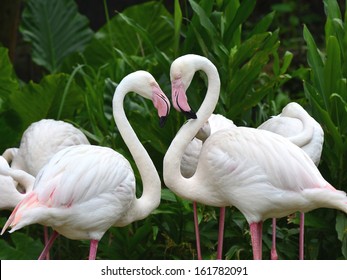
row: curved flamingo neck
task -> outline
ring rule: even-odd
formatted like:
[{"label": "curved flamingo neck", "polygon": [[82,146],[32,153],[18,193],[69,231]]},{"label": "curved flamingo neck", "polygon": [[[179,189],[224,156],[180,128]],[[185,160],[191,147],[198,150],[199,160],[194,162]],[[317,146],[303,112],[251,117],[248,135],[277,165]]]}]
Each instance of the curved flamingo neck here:
[{"label": "curved flamingo neck", "polygon": [[[9,168],[0,168],[1,170],[1,175],[8,176],[9,176],[14,180],[20,184],[25,190],[25,193],[32,191],[34,185],[35,179],[35,177],[34,177],[28,173],[22,170]],[[23,198],[25,196],[24,194]]]},{"label": "curved flamingo neck", "polygon": [[144,219],[146,217],[159,205],[161,194],[161,182],[156,169],[151,159],[132,128],[125,114],[123,106],[124,98],[129,92],[137,92],[137,88],[133,86],[131,79],[121,84],[117,88],[113,98],[113,114],[117,127],[133,158],[139,171],[143,185],[143,191],[140,198],[135,198],[130,209],[124,218],[127,224],[132,222],[132,221]]},{"label": "curved flamingo neck", "polygon": [[308,144],[309,144],[313,137],[314,129],[313,125],[312,124],[311,118],[305,110],[301,109],[300,108],[300,112],[298,112],[298,109],[287,115],[285,114],[280,114],[283,116],[292,117],[290,118],[295,118],[302,122],[303,126],[303,128],[301,132],[294,136],[288,137],[288,138],[291,142],[299,147],[303,147]]},{"label": "curved flamingo neck", "polygon": [[202,190],[196,191],[197,187],[198,189],[200,185],[193,182],[197,180],[197,171],[192,177],[188,178],[183,177],[180,170],[180,165],[182,157],[188,145],[211,115],[218,101],[220,89],[220,81],[218,72],[215,66],[208,60],[202,57],[196,57],[191,62],[194,66],[195,72],[201,70],[206,73],[208,80],[208,86],[205,98],[197,113],[197,119],[190,120],[184,125],[181,128],[173,140],[164,158],[163,170],[165,185],[181,197],[199,202],[199,198],[194,196],[201,194],[202,196]]}]

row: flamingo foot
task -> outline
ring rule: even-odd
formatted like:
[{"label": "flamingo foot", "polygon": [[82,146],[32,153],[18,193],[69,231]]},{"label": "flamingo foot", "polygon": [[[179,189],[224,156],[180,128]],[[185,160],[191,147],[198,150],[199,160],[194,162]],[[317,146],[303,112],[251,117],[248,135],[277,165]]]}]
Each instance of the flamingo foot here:
[{"label": "flamingo foot", "polygon": [[278,260],[278,256],[277,253],[276,248],[271,248],[271,260]]}]

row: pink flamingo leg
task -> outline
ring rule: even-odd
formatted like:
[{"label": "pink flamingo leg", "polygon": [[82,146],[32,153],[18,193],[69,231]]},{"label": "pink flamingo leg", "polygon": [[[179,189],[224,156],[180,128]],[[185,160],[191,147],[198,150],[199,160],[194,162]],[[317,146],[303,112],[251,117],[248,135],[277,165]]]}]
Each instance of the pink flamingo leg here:
[{"label": "pink flamingo leg", "polygon": [[221,207],[220,210],[219,224],[218,239],[217,256],[217,260],[221,260],[222,258],[223,243],[224,235],[225,214],[226,209],[225,207]]},{"label": "pink flamingo leg", "polygon": [[38,260],[42,260],[46,258],[48,253],[57,237],[59,236],[59,233],[55,231],[54,230],[50,238],[47,243],[46,243],[44,248],[38,259]]},{"label": "pink flamingo leg", "polygon": [[300,223],[299,240],[299,259],[302,260],[304,259],[304,225],[305,215],[304,213],[300,213]]},{"label": "pink flamingo leg", "polygon": [[271,260],[278,260],[278,257],[276,247],[276,218],[273,218],[272,221],[272,241],[271,256]]},{"label": "pink flamingo leg", "polygon": [[98,246],[98,242],[100,241],[97,240],[91,240],[90,243],[90,247],[89,260],[94,260],[96,259],[96,255]]},{"label": "pink flamingo leg", "polygon": [[193,202],[193,207],[194,219],[194,223],[196,239],[197,255],[198,260],[202,260],[201,250],[200,243],[199,225],[198,222],[197,204],[196,202]]},{"label": "pink flamingo leg", "polygon": [[[48,227],[44,226],[44,239],[45,245],[49,242],[49,238]],[[50,259],[49,250],[46,255],[46,260],[49,260]]]},{"label": "pink flamingo leg", "polygon": [[250,231],[252,244],[253,254],[253,259],[256,260],[261,260],[262,258],[262,222],[257,222],[259,223],[251,223],[250,226]]}]

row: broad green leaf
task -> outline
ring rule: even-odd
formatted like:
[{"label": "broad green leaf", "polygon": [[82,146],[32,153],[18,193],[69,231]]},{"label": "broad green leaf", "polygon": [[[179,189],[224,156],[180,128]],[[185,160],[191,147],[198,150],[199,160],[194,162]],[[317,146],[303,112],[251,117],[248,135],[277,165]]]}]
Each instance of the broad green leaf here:
[{"label": "broad green leaf", "polygon": [[212,40],[216,37],[217,31],[214,26],[212,22],[210,20],[208,16],[202,8],[202,7],[192,0],[189,0],[189,2],[192,8],[196,14],[199,18],[201,24],[204,28],[207,33]]},{"label": "broad green leaf", "polygon": [[291,51],[286,51],[283,58],[283,62],[280,72],[281,75],[285,74],[287,72],[288,68],[290,65],[292,61],[293,57],[293,53],[289,52]]},{"label": "broad green leaf", "polygon": [[346,214],[338,212],[336,218],[336,230],[338,235],[338,239],[342,242],[342,253],[346,259],[347,257],[347,219]]},{"label": "broad green leaf", "polygon": [[332,19],[336,18],[338,19],[342,19],[341,12],[338,4],[336,0],[323,0],[324,3],[325,13],[328,17]]},{"label": "broad green leaf", "polygon": [[169,189],[166,188],[161,190],[161,199],[164,200],[174,202],[176,203],[177,201],[175,194]]},{"label": "broad green leaf", "polygon": [[50,118],[57,119],[60,107],[63,106],[63,109],[61,113],[61,118],[71,118],[82,105],[82,91],[74,82],[67,93],[64,104],[62,106],[63,98],[63,94],[68,83],[69,75],[63,74],[54,74],[45,76],[42,81],[38,84],[31,82],[22,88],[20,92],[15,93],[10,96],[10,102],[13,109],[19,116],[22,120],[25,127],[34,122],[44,118]]},{"label": "broad green leaf", "polygon": [[224,41],[225,43],[229,48],[232,47],[232,38],[234,33],[239,26],[246,21],[246,20],[252,12],[256,4],[256,0],[243,0],[245,1],[241,1],[240,5],[234,18],[232,22],[227,30],[224,35]]},{"label": "broad green leaf", "polygon": [[[309,65],[312,69],[312,73],[313,77],[314,85],[318,90],[318,91],[321,95],[324,91],[325,86],[324,85],[324,77],[323,73],[324,69],[324,65],[323,61],[316,44],[312,35],[306,26],[304,24],[304,29],[303,33],[308,49],[307,54],[307,58]],[[328,107],[327,103],[325,99],[325,106]]]},{"label": "broad green leaf", "polygon": [[120,14],[116,15],[99,30],[96,33],[92,41],[83,53],[86,63],[94,67],[98,67],[119,57],[116,53],[115,48],[128,55],[141,56],[146,57],[153,54],[154,50],[168,52],[174,46],[174,36],[173,17],[166,9],[164,5],[155,1],[151,1],[141,4],[132,6],[125,10]]},{"label": "broad green leaf", "polygon": [[315,89],[312,85],[307,82],[304,82],[304,87],[305,93],[307,97],[310,101],[312,105],[312,106],[317,112],[317,116],[320,120],[320,122],[323,126],[325,131],[330,134],[332,138],[334,143],[334,147],[338,153],[342,154],[343,148],[343,144],[341,136],[336,126],[331,119],[331,117],[327,111],[323,108],[316,90]]},{"label": "broad green leaf", "polygon": [[[6,48],[0,47],[0,100],[4,100],[8,98],[11,93],[17,91],[19,88],[19,84],[14,74],[14,72],[12,64],[10,61],[8,54],[8,50]],[[0,112],[2,107],[2,105],[0,101],[0,103]]]},{"label": "broad green leaf", "polygon": [[257,34],[246,40],[238,47],[236,49],[237,51],[231,53],[229,61],[229,65],[230,69],[238,68],[239,67],[243,64],[251,57],[261,48],[264,43],[264,41],[272,34],[268,33],[263,33],[261,34]]},{"label": "broad green leaf", "polygon": [[89,27],[87,18],[78,13],[77,6],[73,0],[53,0],[49,1],[43,0],[31,0],[26,2],[26,7],[22,15],[22,23],[20,29],[24,39],[32,44],[32,58],[35,63],[46,68],[51,73],[57,72],[62,64],[64,59],[69,55],[83,50],[88,42],[90,41],[93,33]]},{"label": "broad green leaf", "polygon": [[22,124],[17,114],[13,110],[8,102],[11,95],[19,92],[19,83],[15,75],[13,67],[8,56],[8,51],[6,48],[0,47],[0,136],[0,154],[7,148],[17,143],[19,137],[18,135],[22,128]]},{"label": "broad green leaf", "polygon": [[251,32],[249,36],[250,37],[256,34],[262,33],[266,32],[269,28],[275,16],[275,11],[272,12],[266,15],[256,24],[254,28]]},{"label": "broad green leaf", "polygon": [[337,88],[337,83],[336,81],[341,79],[342,78],[341,67],[341,58],[339,45],[337,40],[336,37],[331,36],[328,38],[327,51],[327,56],[326,61],[324,67],[324,81],[325,79],[324,90],[325,100],[327,100],[332,93],[336,92]]},{"label": "broad green leaf", "polygon": [[178,54],[178,52],[180,40],[182,21],[182,13],[180,5],[179,0],[175,0],[174,7],[174,52],[176,57]]},{"label": "broad green leaf", "polygon": [[13,245],[5,241],[4,239],[0,240],[0,248],[1,246],[0,255],[0,259],[5,260],[34,260],[38,258],[40,254],[43,249],[43,245],[40,240],[36,239],[35,240],[26,234],[20,232],[16,232],[11,234],[11,238]]}]

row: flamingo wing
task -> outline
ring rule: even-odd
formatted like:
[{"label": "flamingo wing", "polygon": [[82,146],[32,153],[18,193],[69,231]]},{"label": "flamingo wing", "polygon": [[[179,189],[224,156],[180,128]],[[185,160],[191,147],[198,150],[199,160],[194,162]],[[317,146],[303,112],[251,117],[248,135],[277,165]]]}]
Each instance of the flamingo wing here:
[{"label": "flamingo wing", "polygon": [[8,226],[12,226],[11,232],[32,223],[39,223],[50,226],[63,235],[72,239],[99,239],[105,231],[126,213],[135,197],[135,179],[129,163],[123,156],[108,148],[89,145],[78,145],[69,147],[57,153],[40,172],[37,177],[32,194],[24,199],[14,210],[3,230]]}]

